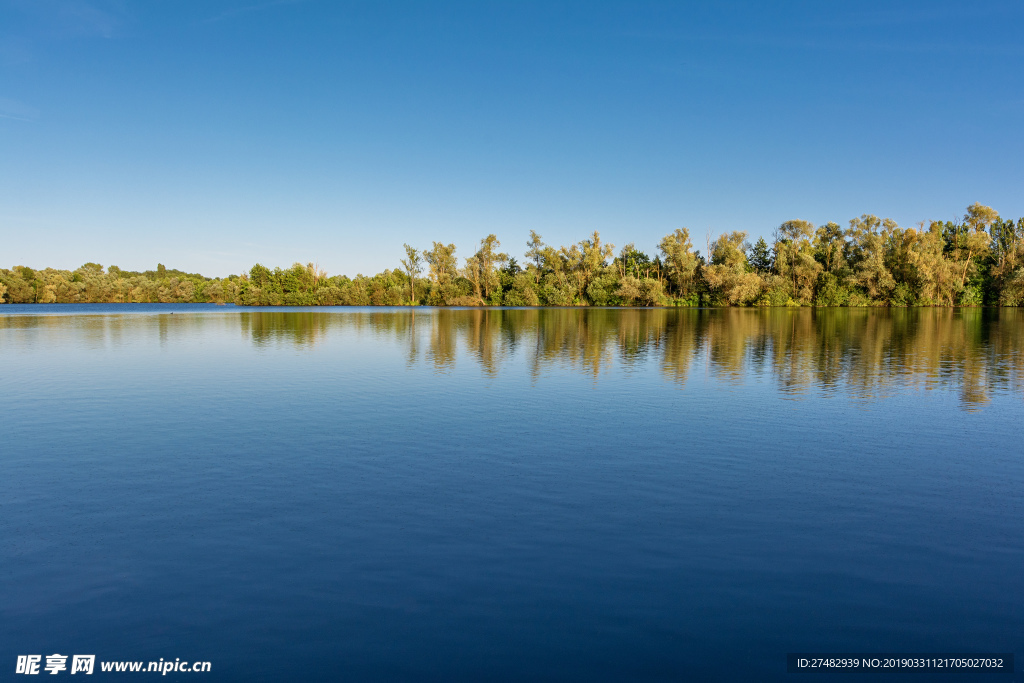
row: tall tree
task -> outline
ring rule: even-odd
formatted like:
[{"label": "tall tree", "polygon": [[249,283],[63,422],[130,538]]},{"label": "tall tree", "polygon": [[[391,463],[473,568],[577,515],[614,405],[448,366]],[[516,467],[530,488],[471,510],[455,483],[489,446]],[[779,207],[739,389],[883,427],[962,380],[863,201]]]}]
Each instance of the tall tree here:
[{"label": "tall tree", "polygon": [[866,292],[870,299],[886,299],[896,284],[886,264],[885,253],[886,236],[882,231],[892,231],[898,226],[890,219],[882,220],[873,215],[865,214],[858,218],[850,220],[850,227],[847,233],[849,239],[847,243],[847,259],[854,273],[855,280]]},{"label": "tall tree", "polygon": [[497,270],[498,266],[508,261],[508,254],[497,252],[500,242],[493,233],[481,240],[480,247],[476,253],[466,261],[466,270],[468,279],[472,282],[476,290],[477,297],[483,301],[487,301],[495,288],[499,285]]},{"label": "tall tree", "polygon": [[763,282],[760,276],[755,273],[749,272],[746,255],[749,245],[746,241],[747,232],[732,232],[723,234],[710,245],[711,263],[701,267],[701,273],[714,298],[724,303],[737,304],[746,304],[755,301],[761,294]]},{"label": "tall tree", "polygon": [[692,245],[689,233],[687,228],[680,228],[663,238],[659,244],[659,249],[664,256],[665,265],[669,279],[678,296],[685,297],[689,294],[693,286],[694,276],[698,262],[698,257],[692,251]]},{"label": "tall tree", "polygon": [[574,269],[582,274],[582,291],[586,291],[596,274],[607,265],[607,261],[614,257],[614,245],[603,243],[598,231],[594,231],[590,239],[582,240],[579,244],[578,255],[575,260]]},{"label": "tall tree", "polygon": [[958,231],[956,243],[954,247],[954,258],[961,264],[960,275],[960,287],[964,286],[969,275],[976,271],[978,258],[989,251],[991,240],[988,229],[991,224],[1001,221],[999,215],[993,208],[976,203],[968,207],[963,219],[964,230]]},{"label": "tall tree", "polygon": [[429,273],[434,285],[431,289],[428,302],[432,305],[449,305],[463,294],[456,284],[456,278],[458,274],[457,261],[455,254],[456,248],[454,244],[445,244],[433,241],[432,249],[423,252],[423,256],[429,267]]},{"label": "tall tree", "polygon": [[750,248],[746,241],[747,233],[734,231],[720,236],[711,244],[711,263],[715,265],[723,265],[729,268],[742,271],[747,263],[746,251]]},{"label": "tall tree", "polygon": [[815,256],[822,265],[825,272],[835,274],[844,264],[844,253],[846,237],[845,232],[840,225],[834,222],[828,222],[827,224],[818,228],[815,234]]},{"label": "tall tree", "polygon": [[772,261],[771,252],[764,238],[759,236],[758,240],[751,249],[748,261],[751,267],[759,274],[763,275],[770,271],[772,266]]},{"label": "tall tree", "polygon": [[433,242],[431,251],[423,251],[423,256],[430,268],[430,276],[436,285],[449,284],[455,277],[457,270],[457,263],[455,255],[456,248],[454,244],[445,245],[438,242]]},{"label": "tall tree", "polygon": [[415,280],[422,270],[422,259],[418,250],[413,248],[407,244],[403,244],[406,254],[406,258],[400,261],[408,275],[410,283],[410,305],[416,305],[415,286]]},{"label": "tall tree", "polygon": [[801,303],[810,304],[813,299],[814,286],[822,266],[815,260],[813,242],[815,231],[813,224],[802,220],[785,221],[776,231],[775,244],[775,268],[779,275],[789,279],[792,289],[792,296]]},{"label": "tall tree", "polygon": [[636,249],[634,243],[629,243],[621,249],[619,255],[615,260],[617,266],[621,277],[631,276],[635,278],[645,278],[650,277],[653,263],[647,254]]},{"label": "tall tree", "polygon": [[531,262],[535,270],[535,281],[539,282],[542,272],[545,246],[540,235],[533,230],[530,230],[530,239],[527,243],[528,249],[525,255],[527,259]]}]

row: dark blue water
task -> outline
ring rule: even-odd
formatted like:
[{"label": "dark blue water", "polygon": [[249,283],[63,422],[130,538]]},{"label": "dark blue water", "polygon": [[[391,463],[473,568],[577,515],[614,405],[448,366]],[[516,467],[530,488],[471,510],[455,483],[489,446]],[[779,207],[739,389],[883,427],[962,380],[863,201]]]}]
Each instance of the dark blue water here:
[{"label": "dark blue water", "polygon": [[[1024,652],[1024,314],[1017,311],[813,311],[274,309],[173,305],[0,306],[0,670],[13,675],[17,654],[95,654],[98,660],[206,660],[211,673],[167,674],[166,680],[268,681],[529,680],[601,681],[866,680],[864,675],[786,674],[786,652]],[[147,679],[157,674],[100,674],[96,678]],[[975,680],[978,676],[942,675],[940,680]]]}]

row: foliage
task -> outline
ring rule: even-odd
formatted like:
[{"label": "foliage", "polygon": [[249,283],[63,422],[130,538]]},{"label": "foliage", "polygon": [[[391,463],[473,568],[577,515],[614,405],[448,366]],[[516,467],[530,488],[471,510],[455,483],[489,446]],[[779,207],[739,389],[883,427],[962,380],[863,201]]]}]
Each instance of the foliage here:
[{"label": "foliage", "polygon": [[500,250],[497,236],[488,234],[460,269],[454,244],[435,243],[422,251],[405,243],[401,267],[371,276],[328,276],[316,263],[296,263],[284,270],[256,264],[246,273],[217,279],[164,267],[140,272],[89,262],[72,271],[49,268],[38,270],[22,265],[0,270],[0,303],[234,303],[243,305],[636,306],[756,305],[761,306],[1018,306],[1024,304],[1024,218],[1004,221],[994,209],[977,203],[968,206],[962,219],[904,228],[868,213],[850,221],[846,231],[833,221],[819,227],[802,220],[785,221],[775,230],[773,244],[760,237],[752,247],[745,232],[733,231],[709,240],[707,260],[693,250],[688,229],[679,228],[663,238],[653,259],[630,242],[617,253],[595,232],[586,240],[558,248],[545,244],[539,234],[531,230],[523,264]]}]

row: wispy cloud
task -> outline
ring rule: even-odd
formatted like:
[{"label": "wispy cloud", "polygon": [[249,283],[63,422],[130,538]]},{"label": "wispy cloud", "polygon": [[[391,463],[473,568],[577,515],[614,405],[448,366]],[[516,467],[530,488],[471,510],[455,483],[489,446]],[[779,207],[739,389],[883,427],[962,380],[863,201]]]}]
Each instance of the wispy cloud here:
[{"label": "wispy cloud", "polygon": [[83,36],[109,38],[114,37],[121,23],[119,16],[122,13],[110,7],[110,3],[91,2],[86,0],[14,0],[10,4],[28,18],[35,32],[53,37]]},{"label": "wispy cloud", "polygon": [[632,39],[701,43],[716,43],[781,50],[801,50],[830,52],[843,51],[910,53],[926,54],[930,53],[983,54],[1013,56],[1024,54],[1024,45],[1016,43],[984,43],[957,36],[943,40],[883,39],[863,39],[855,36],[817,37],[808,38],[803,32],[784,35],[766,35],[753,31],[717,32],[710,31],[690,32],[624,31],[622,35]]},{"label": "wispy cloud", "polygon": [[809,21],[808,27],[838,27],[845,28],[868,27],[893,27],[922,26],[940,23],[986,22],[1000,19],[1007,20],[1019,20],[1022,13],[1020,2],[1001,2],[987,5],[975,3],[958,6],[926,6],[910,8],[892,8],[870,11],[859,10],[855,6],[846,14],[841,17],[818,21]]},{"label": "wispy cloud", "polygon": [[213,23],[235,18],[242,15],[267,9],[275,6],[297,4],[306,0],[266,0],[268,1],[243,6],[229,9],[209,18],[200,23]]},{"label": "wispy cloud", "polygon": [[13,99],[0,98],[0,118],[12,119],[20,121],[33,122],[39,119],[39,111],[35,108]]},{"label": "wispy cloud", "polygon": [[109,12],[102,10],[91,4],[77,0],[73,2],[63,2],[60,7],[58,16],[64,29],[82,35],[98,36],[109,39],[113,37],[119,23],[116,17]]}]

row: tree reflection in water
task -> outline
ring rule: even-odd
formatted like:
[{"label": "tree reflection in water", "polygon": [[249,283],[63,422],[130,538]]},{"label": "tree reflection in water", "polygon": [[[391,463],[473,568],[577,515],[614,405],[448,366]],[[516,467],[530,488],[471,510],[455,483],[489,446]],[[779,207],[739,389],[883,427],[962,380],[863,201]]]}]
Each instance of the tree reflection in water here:
[{"label": "tree reflection in water", "polygon": [[625,369],[655,363],[665,378],[682,385],[696,366],[703,367],[717,381],[741,385],[752,376],[771,376],[780,391],[795,397],[817,390],[827,394],[844,392],[865,400],[890,395],[896,388],[954,388],[966,409],[986,404],[992,391],[1020,392],[1024,367],[1024,312],[1014,308],[914,309],[596,309],[475,309],[387,308],[242,312],[242,326],[257,344],[286,341],[300,345],[314,344],[333,327],[383,336],[407,345],[409,363],[426,363],[439,372],[451,371],[460,360],[473,361],[488,375],[498,375],[503,364],[519,359],[535,378],[552,368],[567,368],[597,378],[617,365]]},{"label": "tree reflection in water", "polygon": [[114,344],[140,329],[154,330],[162,344],[219,325],[238,330],[257,347],[286,344],[311,350],[336,333],[402,346],[408,365],[424,364],[436,372],[451,372],[459,363],[474,362],[487,376],[496,376],[512,363],[524,363],[533,379],[557,368],[599,378],[616,368],[626,371],[655,364],[665,379],[683,386],[697,366],[716,381],[738,385],[769,376],[781,393],[797,398],[819,392],[825,395],[844,393],[863,399],[884,397],[901,388],[956,390],[965,409],[976,409],[989,401],[994,392],[1021,393],[1024,364],[1024,312],[1016,308],[911,308],[903,309],[827,308],[617,309],[585,308],[319,308],[311,309],[251,309],[152,315],[0,315],[0,329],[16,330],[26,343],[50,328],[76,328],[76,345],[99,346]]}]

